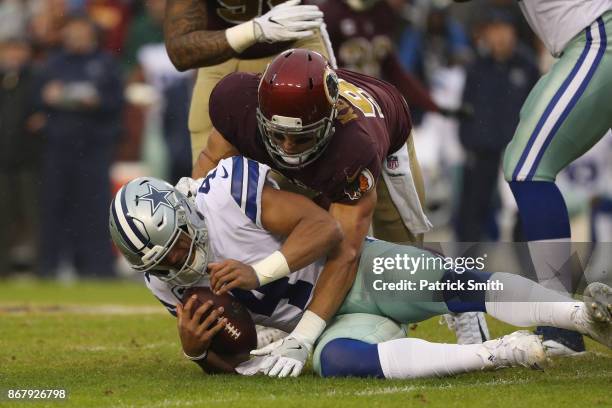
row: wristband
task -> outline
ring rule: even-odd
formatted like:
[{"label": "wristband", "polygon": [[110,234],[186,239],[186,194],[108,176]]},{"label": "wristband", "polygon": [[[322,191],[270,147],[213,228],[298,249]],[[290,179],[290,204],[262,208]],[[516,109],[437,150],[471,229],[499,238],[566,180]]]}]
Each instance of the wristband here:
[{"label": "wristband", "polygon": [[276,251],[266,258],[252,265],[253,268],[261,286],[277,280],[290,274],[290,270],[286,258],[280,251]]},{"label": "wristband", "polygon": [[325,329],[327,323],[322,318],[315,313],[309,310],[306,310],[297,325],[291,333],[292,336],[300,340],[308,346],[310,351],[313,345]]},{"label": "wristband", "polygon": [[225,30],[225,36],[230,46],[235,52],[240,53],[256,43],[257,42],[255,34],[255,25],[252,19],[250,21],[231,27]]},{"label": "wristband", "polygon": [[183,351],[184,356],[188,359],[192,361],[200,361],[205,360],[208,354],[208,350],[205,350],[201,355],[194,357],[188,355]]}]

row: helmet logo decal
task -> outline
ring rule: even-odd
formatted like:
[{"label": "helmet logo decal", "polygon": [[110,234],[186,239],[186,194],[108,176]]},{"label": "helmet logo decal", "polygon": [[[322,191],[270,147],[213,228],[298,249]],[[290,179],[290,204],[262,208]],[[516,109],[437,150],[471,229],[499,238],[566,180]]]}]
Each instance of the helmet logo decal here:
[{"label": "helmet logo decal", "polygon": [[325,71],[324,78],[324,83],[325,93],[331,105],[335,104],[338,99],[339,91],[339,83],[338,78],[336,73],[328,67]]},{"label": "helmet logo decal", "polygon": [[152,217],[160,206],[165,206],[171,209],[175,207],[168,201],[168,197],[175,191],[171,190],[159,190],[150,184],[148,185],[149,193],[139,197],[138,200],[145,200],[150,202],[151,208],[151,215]]}]

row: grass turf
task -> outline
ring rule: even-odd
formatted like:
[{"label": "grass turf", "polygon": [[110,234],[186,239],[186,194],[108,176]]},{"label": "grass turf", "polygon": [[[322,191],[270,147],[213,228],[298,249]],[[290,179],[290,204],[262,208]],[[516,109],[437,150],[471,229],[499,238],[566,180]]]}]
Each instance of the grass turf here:
[{"label": "grass turf", "polygon": [[[234,407],[279,406],[297,407],[312,406],[422,406],[426,407],[481,406],[577,406],[600,407],[609,406],[609,392],[612,381],[612,352],[597,344],[588,341],[589,353],[579,357],[555,359],[552,366],[543,372],[518,368],[462,375],[454,378],[397,381],[350,379],[320,379],[309,369],[298,379],[241,378],[236,376],[205,376],[198,367],[182,358],[173,319],[152,297],[142,284],[130,282],[91,282],[65,286],[52,282],[26,281],[7,281],[0,285],[0,406],[74,406],[79,407],[102,406],[123,407],[230,406]],[[7,389],[51,389],[67,389],[67,401],[9,401],[6,396]],[[452,333],[432,319],[419,325],[410,335],[434,341],[454,341]],[[495,336],[513,331],[509,326],[489,319],[491,332]],[[128,312],[120,313],[104,305],[124,305]],[[138,313],[134,307],[140,307],[147,313]]]}]

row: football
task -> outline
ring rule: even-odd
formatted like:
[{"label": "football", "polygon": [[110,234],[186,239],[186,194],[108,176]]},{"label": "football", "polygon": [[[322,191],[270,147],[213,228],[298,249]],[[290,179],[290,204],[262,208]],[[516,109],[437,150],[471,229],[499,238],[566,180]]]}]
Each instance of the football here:
[{"label": "football", "polygon": [[[254,322],[246,309],[239,301],[229,294],[225,294],[220,296],[216,295],[207,287],[193,287],[187,289],[183,295],[183,305],[194,293],[197,297],[192,310],[195,310],[206,301],[211,300],[215,308],[222,306],[224,309],[223,317],[228,319],[226,326],[214,337],[210,348],[216,353],[220,355],[232,355],[248,353],[257,347],[257,335]],[[205,319],[208,314],[207,312],[201,319]]]}]

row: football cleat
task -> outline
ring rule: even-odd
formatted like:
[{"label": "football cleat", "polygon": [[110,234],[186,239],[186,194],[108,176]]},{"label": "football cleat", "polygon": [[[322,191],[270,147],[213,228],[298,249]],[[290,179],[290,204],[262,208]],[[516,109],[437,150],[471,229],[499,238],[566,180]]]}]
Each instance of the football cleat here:
[{"label": "football cleat", "polygon": [[451,313],[443,315],[443,317],[450,330],[455,332],[457,339],[457,344],[480,344],[490,339],[490,336],[485,318],[484,313],[480,312],[467,312],[463,313]]},{"label": "football cleat", "polygon": [[535,329],[535,334],[541,335],[547,356],[552,357],[557,357],[574,356],[579,355],[585,352],[585,347],[582,334],[575,331],[553,327],[540,326]]},{"label": "football cleat", "polygon": [[612,289],[603,283],[595,282],[588,285],[584,293],[584,303],[576,306],[571,316],[572,320],[576,326],[577,330],[598,342],[612,349]]},{"label": "football cleat", "polygon": [[523,366],[535,369],[543,369],[547,360],[546,354],[542,343],[540,337],[527,331],[518,331],[494,340],[484,342],[478,354],[485,362],[490,363],[493,368],[497,368]]}]

